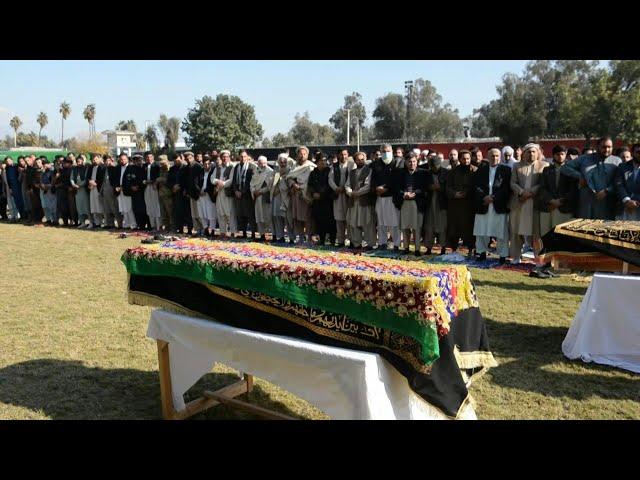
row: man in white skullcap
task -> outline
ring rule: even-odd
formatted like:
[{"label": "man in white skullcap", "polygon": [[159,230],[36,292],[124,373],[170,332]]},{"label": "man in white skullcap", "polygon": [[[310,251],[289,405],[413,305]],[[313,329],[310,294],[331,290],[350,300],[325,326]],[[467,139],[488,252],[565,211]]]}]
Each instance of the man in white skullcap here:
[{"label": "man in white skullcap", "polygon": [[315,164],[308,159],[309,151],[306,146],[299,146],[297,152],[297,163],[295,167],[291,169],[287,176],[287,181],[290,191],[290,204],[292,211],[292,216],[296,231],[289,235],[290,244],[294,242],[296,234],[299,235],[300,242],[305,242],[307,237],[311,241],[311,200],[307,195],[307,185],[310,173],[315,169]]},{"label": "man in white skullcap", "polygon": [[423,150],[419,156],[419,158],[418,165],[420,166],[428,164],[428,160],[429,152],[431,152],[427,149]]},{"label": "man in white skullcap", "polygon": [[261,242],[266,240],[265,234],[267,230],[271,228],[271,204],[270,193],[274,178],[274,172],[272,168],[268,166],[266,156],[259,156],[257,162],[257,167],[251,179],[250,184],[251,193],[254,200],[255,216],[258,231]]},{"label": "man in white skullcap", "polygon": [[502,164],[506,165],[512,168],[514,165],[518,163],[514,156],[514,149],[510,146],[504,146],[501,152],[501,164]]},{"label": "man in white skullcap", "polygon": [[285,225],[290,238],[293,234],[293,221],[291,213],[289,194],[286,177],[290,170],[289,157],[285,152],[278,155],[278,165],[275,171],[272,184],[271,191],[272,224],[273,226],[273,241],[279,243],[284,243]]}]

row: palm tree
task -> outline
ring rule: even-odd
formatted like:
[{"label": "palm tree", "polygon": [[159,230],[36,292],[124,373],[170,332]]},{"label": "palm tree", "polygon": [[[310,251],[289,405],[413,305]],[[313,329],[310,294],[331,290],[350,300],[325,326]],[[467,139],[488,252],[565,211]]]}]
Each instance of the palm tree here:
[{"label": "palm tree", "polygon": [[121,130],[126,131],[137,132],[137,127],[134,120],[129,120],[127,121],[120,121],[116,126],[116,130]]},{"label": "palm tree", "polygon": [[90,104],[85,107],[83,114],[84,119],[88,121],[90,128],[90,134],[91,136],[95,134],[95,104]]},{"label": "palm tree", "polygon": [[156,130],[154,126],[149,126],[145,133],[144,138],[149,147],[149,150],[154,151],[158,150],[158,143],[159,143]]},{"label": "palm tree", "polygon": [[68,117],[70,115],[71,111],[70,105],[66,102],[63,102],[60,106],[59,113],[61,114],[62,118],[62,133],[61,144],[63,147],[64,143],[64,122]]},{"label": "palm tree", "polygon": [[146,143],[144,134],[138,132],[135,137],[136,147],[138,150],[142,150],[146,148]]},{"label": "palm tree", "polygon": [[41,111],[37,118],[37,123],[39,124],[40,128],[40,129],[38,137],[38,146],[40,146],[41,138],[41,133],[43,129],[48,123],[48,117],[46,113],[42,112]]},{"label": "palm tree", "polygon": [[161,131],[164,137],[164,145],[169,148],[170,151],[174,151],[179,136],[181,123],[180,119],[176,117],[169,118],[165,115],[161,113],[158,123],[158,127]]},{"label": "palm tree", "polygon": [[10,121],[10,126],[14,131],[14,147],[17,147],[17,134],[19,129],[22,125],[23,123],[19,117],[18,116],[14,116]]}]

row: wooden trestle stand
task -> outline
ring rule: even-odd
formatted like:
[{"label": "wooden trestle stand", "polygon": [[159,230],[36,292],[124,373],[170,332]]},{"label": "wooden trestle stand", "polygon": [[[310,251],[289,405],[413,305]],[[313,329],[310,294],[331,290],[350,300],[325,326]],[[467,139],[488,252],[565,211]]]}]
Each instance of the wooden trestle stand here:
[{"label": "wooden trestle stand", "polygon": [[252,391],[254,381],[252,375],[243,374],[243,379],[213,392],[205,391],[202,396],[186,404],[185,409],[178,411],[174,407],[171,381],[168,342],[157,340],[160,383],[162,410],[164,420],[182,420],[220,404],[225,404],[229,406],[255,414],[270,420],[296,420],[291,417],[235,399],[235,397]]}]

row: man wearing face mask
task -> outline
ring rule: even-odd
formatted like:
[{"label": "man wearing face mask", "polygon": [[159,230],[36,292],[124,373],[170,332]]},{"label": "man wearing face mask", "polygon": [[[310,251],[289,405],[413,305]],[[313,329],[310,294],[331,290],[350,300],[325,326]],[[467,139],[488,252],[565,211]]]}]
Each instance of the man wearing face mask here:
[{"label": "man wearing face mask", "polygon": [[392,148],[390,144],[384,144],[381,148],[383,156],[382,159],[374,161],[372,165],[371,187],[377,196],[375,209],[377,218],[378,228],[378,249],[385,250],[388,248],[388,230],[391,230],[392,237],[394,246],[394,250],[399,250],[400,244],[399,213],[393,202],[393,187],[398,169],[395,164],[392,155]]},{"label": "man wearing face mask", "polygon": [[434,237],[437,237],[441,250],[441,254],[444,253],[444,249],[446,242],[447,216],[447,208],[448,202],[446,192],[447,177],[451,171],[443,168],[440,158],[436,157],[430,160],[427,175],[431,177],[427,184],[427,206],[425,214],[423,242],[427,249],[426,255],[429,255],[434,244]]},{"label": "man wearing face mask", "polygon": [[615,183],[617,191],[617,196],[622,203],[623,209],[621,219],[625,220],[640,221],[640,144],[634,144],[632,147],[632,153],[633,157],[631,161],[619,164],[617,171]]}]

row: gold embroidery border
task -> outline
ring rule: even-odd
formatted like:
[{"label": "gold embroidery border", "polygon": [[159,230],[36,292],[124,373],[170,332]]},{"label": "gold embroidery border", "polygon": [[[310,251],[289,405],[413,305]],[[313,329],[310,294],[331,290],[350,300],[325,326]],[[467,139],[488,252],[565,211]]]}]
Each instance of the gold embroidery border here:
[{"label": "gold embroidery border", "polygon": [[573,231],[571,231],[562,229],[576,222],[583,221],[583,219],[577,219],[557,225],[554,230],[554,232],[562,235],[598,242],[604,244],[619,246],[625,248],[640,251],[640,245],[636,245],[619,240],[595,236]]},{"label": "gold embroidery border", "polygon": [[383,348],[402,358],[409,363],[414,368],[421,373],[428,374],[431,372],[431,366],[427,366],[421,363],[413,356],[405,352],[394,351],[382,344],[376,344],[360,339],[351,337],[341,333],[323,329],[318,327],[298,318],[294,315],[271,306],[260,303],[233,292],[221,288],[213,285],[203,284],[214,293],[262,311],[275,315],[292,322],[322,336],[327,336],[348,343],[360,346],[374,348]]},{"label": "gold embroidery border", "polygon": [[[198,318],[210,319],[215,321],[215,319],[201,313],[189,309],[178,304],[151,294],[128,290],[128,295],[129,303],[134,305],[147,306],[164,309],[174,313],[191,316]],[[461,403],[457,411],[455,416],[451,416],[435,405],[427,401],[412,391],[417,399],[425,403],[430,407],[436,410],[447,418],[457,420],[463,411],[467,408],[468,404],[475,404],[469,392]],[[486,371],[486,368],[471,377],[471,379]],[[421,365],[422,368],[431,368]],[[296,323],[299,321],[296,318]],[[240,297],[244,300],[244,297]]]}]

